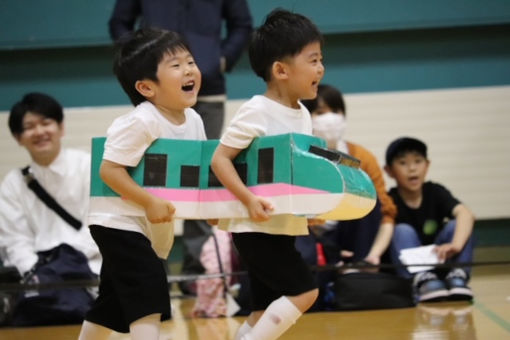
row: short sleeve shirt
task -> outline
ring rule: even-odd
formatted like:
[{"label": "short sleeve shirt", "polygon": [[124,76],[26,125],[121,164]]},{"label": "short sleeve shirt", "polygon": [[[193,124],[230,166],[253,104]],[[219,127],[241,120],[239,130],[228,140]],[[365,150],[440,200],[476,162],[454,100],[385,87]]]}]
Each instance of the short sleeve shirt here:
[{"label": "short sleeve shirt", "polygon": [[[146,150],[156,139],[161,138],[193,140],[205,140],[206,136],[202,120],[198,113],[190,108],[185,109],[185,122],[180,125],[173,124],[162,115],[152,103],[146,101],[140,104],[131,112],[115,119],[107,131],[107,138],[105,143],[103,159],[134,168],[140,162]],[[173,222],[153,225],[144,217],[128,216],[121,215],[113,211],[109,214],[95,213],[92,208],[89,214],[89,224],[96,224],[112,228],[143,233],[151,242],[154,249],[161,258],[167,258],[173,239]]]},{"label": "short sleeve shirt", "polygon": [[[230,147],[241,149],[247,148],[254,138],[261,136],[267,136],[290,133],[298,133],[311,135],[312,131],[311,118],[307,109],[300,103],[300,109],[294,109],[283,105],[262,95],[256,95],[240,107],[230,124],[221,138],[220,143]],[[307,222],[306,218],[286,214],[272,216],[269,221],[258,223],[254,222],[249,219],[240,219],[220,220],[220,228],[233,232],[262,232],[271,234],[300,235],[308,234]]]},{"label": "short sleeve shirt", "polygon": [[396,224],[403,223],[411,225],[416,231],[423,244],[432,244],[447,220],[453,218],[452,212],[455,206],[460,203],[445,187],[439,184],[431,182],[427,182],[423,184],[422,192],[423,196],[421,206],[415,209],[410,207],[403,201],[396,188],[392,188],[389,193],[397,207]]}]

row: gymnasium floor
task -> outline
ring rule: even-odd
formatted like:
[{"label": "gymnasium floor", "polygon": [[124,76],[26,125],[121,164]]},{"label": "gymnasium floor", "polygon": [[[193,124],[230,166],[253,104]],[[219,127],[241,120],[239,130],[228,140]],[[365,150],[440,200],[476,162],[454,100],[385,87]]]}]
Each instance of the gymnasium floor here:
[{"label": "gymnasium floor", "polygon": [[[287,333],[282,336],[280,340],[302,340],[307,339],[322,340],[337,339],[416,340],[429,339],[440,340],[444,339],[481,340],[489,339],[493,340],[510,339],[510,265],[474,266],[471,286],[475,295],[474,303],[459,302],[449,303],[422,304],[414,308],[352,312],[307,313]],[[245,318],[192,319],[188,317],[193,301],[189,299],[173,299],[172,303],[174,316],[173,320],[163,323],[161,339],[190,340],[231,340],[237,328]],[[76,340],[80,330],[80,326],[58,326],[60,327],[8,328],[0,329],[0,340]],[[114,333],[110,340],[129,340],[129,335]]]}]

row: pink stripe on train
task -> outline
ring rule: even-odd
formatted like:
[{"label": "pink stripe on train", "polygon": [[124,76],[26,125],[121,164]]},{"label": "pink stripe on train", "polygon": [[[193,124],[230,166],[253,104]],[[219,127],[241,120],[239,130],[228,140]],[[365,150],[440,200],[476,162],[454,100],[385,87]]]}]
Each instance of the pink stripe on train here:
[{"label": "pink stripe on train", "polygon": [[[205,202],[224,201],[229,201],[236,200],[236,198],[231,192],[226,189],[180,189],[145,187],[146,190],[158,197],[171,201],[184,201],[188,202],[199,201]],[[273,184],[266,184],[249,187],[249,190],[256,195],[266,197],[289,195],[312,194],[318,194],[327,193],[327,191],[312,189],[306,187],[296,186],[284,183],[275,183]]]}]

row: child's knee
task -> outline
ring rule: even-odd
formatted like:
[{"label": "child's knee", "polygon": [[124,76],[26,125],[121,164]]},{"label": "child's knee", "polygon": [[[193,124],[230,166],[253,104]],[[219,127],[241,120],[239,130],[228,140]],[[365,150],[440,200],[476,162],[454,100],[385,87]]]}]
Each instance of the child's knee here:
[{"label": "child's knee", "polygon": [[401,224],[396,224],[394,228],[394,237],[405,237],[411,235],[416,234],[416,232],[412,226],[408,224],[404,223],[399,223]]},{"label": "child's knee", "polygon": [[319,296],[319,290],[320,289],[317,288],[310,290],[299,295],[291,298],[296,306],[303,313],[309,309],[317,299]]},{"label": "child's knee", "polygon": [[392,240],[395,243],[402,244],[402,243],[406,244],[410,242],[414,244],[416,242],[420,243],[420,242],[416,240],[419,240],[416,230],[410,225],[405,223],[402,223],[395,225]]},{"label": "child's knee", "polygon": [[314,289],[308,292],[310,294],[310,298],[312,305],[315,302],[318,297],[319,293],[319,289],[317,288],[315,289]]}]

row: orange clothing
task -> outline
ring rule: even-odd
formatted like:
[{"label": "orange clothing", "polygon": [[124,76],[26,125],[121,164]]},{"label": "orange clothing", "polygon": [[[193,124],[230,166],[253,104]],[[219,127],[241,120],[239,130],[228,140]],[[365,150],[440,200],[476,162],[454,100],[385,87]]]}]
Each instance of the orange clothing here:
[{"label": "orange clothing", "polygon": [[346,142],[348,150],[350,155],[360,160],[361,162],[360,168],[366,172],[373,182],[381,205],[382,223],[390,222],[394,223],[397,212],[397,208],[392,199],[387,193],[383,176],[381,169],[374,155],[368,150],[360,145],[349,142]]}]

